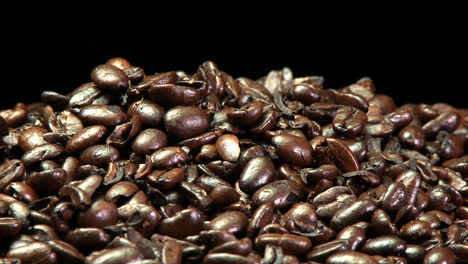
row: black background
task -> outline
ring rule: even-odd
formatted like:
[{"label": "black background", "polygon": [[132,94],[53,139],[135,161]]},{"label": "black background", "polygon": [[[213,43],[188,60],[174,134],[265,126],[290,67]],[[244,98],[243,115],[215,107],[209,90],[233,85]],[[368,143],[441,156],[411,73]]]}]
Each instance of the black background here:
[{"label": "black background", "polygon": [[17,19],[2,26],[3,57],[2,88],[4,96],[1,96],[2,109],[11,107],[18,101],[29,103],[40,100],[41,90],[51,90],[65,93],[90,80],[90,71],[96,66],[115,56],[125,57],[134,65],[143,67],[148,74],[172,70],[183,70],[189,73],[195,72],[199,64],[207,60],[213,60],[220,69],[236,77],[246,76],[254,79],[266,75],[268,71],[288,66],[293,70],[295,76],[320,75],[325,76],[325,88],[339,88],[352,83],[362,77],[369,76],[375,81],[378,93],[384,93],[394,97],[398,104],[409,102],[430,104],[441,101],[461,107],[467,107],[467,14],[464,9],[456,6],[431,6],[359,7],[339,6],[325,10],[320,7],[293,6],[287,9],[277,5],[277,10],[272,11],[267,8],[254,10],[249,7],[243,7],[230,14],[226,12],[187,12],[159,10],[150,16],[144,15],[144,21],[122,16],[101,17],[94,14],[81,14],[66,20],[67,14],[50,21],[45,19],[46,15],[25,19]]}]

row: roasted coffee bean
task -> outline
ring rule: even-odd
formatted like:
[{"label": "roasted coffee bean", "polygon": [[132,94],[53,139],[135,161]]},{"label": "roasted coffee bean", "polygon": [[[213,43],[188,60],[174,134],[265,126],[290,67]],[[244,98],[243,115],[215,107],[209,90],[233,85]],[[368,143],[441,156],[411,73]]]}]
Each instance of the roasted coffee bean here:
[{"label": "roasted coffee bean", "polygon": [[319,89],[318,89],[313,85],[306,83],[301,83],[293,86],[288,89],[287,93],[287,97],[292,100],[297,101],[299,101],[307,105],[317,102],[320,100],[320,96]]},{"label": "roasted coffee bean", "polygon": [[113,162],[118,160],[120,156],[119,151],[115,148],[111,146],[107,145],[95,145],[85,149],[80,155],[80,160],[81,164],[89,164],[94,165],[100,167],[106,167],[109,162]]},{"label": "roasted coffee bean", "polygon": [[97,105],[91,105],[83,107],[80,112],[79,115],[83,122],[89,125],[102,125],[108,127],[114,127],[123,123],[127,122],[127,116],[122,110],[119,106],[107,105],[101,105],[95,104]]},{"label": "roasted coffee bean", "polygon": [[263,186],[269,183],[274,179],[275,173],[275,168],[273,163],[271,159],[267,157],[255,157],[250,159],[243,169],[239,181],[239,185],[242,190],[247,193],[252,193],[254,192]]},{"label": "roasted coffee bean", "polygon": [[32,242],[27,245],[19,247],[9,250],[5,257],[10,258],[17,258],[23,263],[29,264],[30,263],[42,263],[46,264],[53,263],[57,263],[57,255],[53,251],[51,247],[44,243],[38,242]]},{"label": "roasted coffee bean", "polygon": [[30,186],[38,193],[42,195],[51,194],[56,193],[66,182],[68,177],[66,171],[60,168],[56,168],[58,169],[47,170],[39,172],[33,172],[29,177],[26,183]]},{"label": "roasted coffee bean", "polygon": [[56,158],[64,154],[65,150],[65,148],[59,145],[55,144],[43,144],[39,146],[29,150],[30,151],[25,152],[21,158],[22,163],[23,162],[25,166],[29,166],[43,161]]},{"label": "roasted coffee bean", "polygon": [[84,227],[103,227],[113,225],[117,223],[118,217],[117,212],[117,208],[115,204],[104,201],[98,201],[93,203],[90,208],[86,211],[80,213],[78,217],[78,225]]},{"label": "roasted coffee bean", "polygon": [[460,122],[460,118],[459,115],[453,112],[445,112],[447,113],[442,113],[438,116],[425,124],[422,128],[426,137],[430,139],[430,138],[434,138],[440,130],[444,130],[450,133],[451,132],[455,130],[458,126]]},{"label": "roasted coffee bean", "polygon": [[96,84],[99,88],[109,90],[122,90],[127,89],[129,85],[129,81],[127,76],[123,70],[116,67],[110,64],[106,64],[104,65],[100,65],[93,69],[91,76],[92,81]]},{"label": "roasted coffee bean", "polygon": [[307,259],[311,261],[323,262],[324,261],[331,255],[338,252],[346,251],[350,249],[348,240],[336,240],[326,243],[322,244],[313,248],[309,251],[307,255]]},{"label": "roasted coffee bean", "polygon": [[394,224],[393,225],[391,217],[382,209],[377,209],[373,214],[371,220],[371,227],[374,232],[380,235],[398,235],[398,230]]},{"label": "roasted coffee bean", "polygon": [[351,189],[347,187],[343,186],[335,186],[317,195],[313,200],[312,203],[315,206],[317,215],[322,219],[327,220],[333,217],[333,215],[341,209],[350,205],[355,202],[356,198]]},{"label": "roasted coffee bean", "polygon": [[239,142],[238,138],[235,135],[227,134],[219,137],[216,142],[216,149],[219,154],[224,160],[232,162],[236,162],[238,160],[240,153],[240,149]]},{"label": "roasted coffee bean", "polygon": [[47,131],[46,129],[39,127],[31,127],[24,130],[19,134],[18,139],[18,144],[20,148],[24,151],[28,151],[34,148],[43,144],[46,144],[47,142],[43,140],[43,135],[48,132]]},{"label": "roasted coffee bean", "polygon": [[260,205],[253,213],[247,228],[247,233],[249,237],[253,237],[254,236],[265,226],[273,222],[275,214],[275,209],[274,205],[269,203],[265,203],[265,204]]},{"label": "roasted coffee bean", "polygon": [[393,236],[381,236],[368,240],[363,246],[361,250],[365,253],[372,255],[398,255],[402,253],[406,250],[406,242],[400,238]]},{"label": "roasted coffee bean", "polygon": [[273,203],[274,207],[278,209],[286,207],[291,205],[301,200],[303,196],[303,188],[297,183],[293,181],[287,180],[278,180],[264,186],[256,191],[252,196],[252,200],[254,205],[259,206],[266,203]]},{"label": "roasted coffee bean", "polygon": [[342,171],[347,172],[357,171],[359,168],[359,163],[357,159],[347,145],[343,144],[340,140],[333,138],[319,137],[315,137],[311,142],[313,149],[313,153],[317,162],[319,165],[332,164]]},{"label": "roasted coffee bean", "polygon": [[283,160],[290,164],[305,167],[311,164],[312,160],[312,147],[306,139],[296,136],[284,134],[273,136],[272,143],[275,147],[275,151],[278,156]]},{"label": "roasted coffee bean", "polygon": [[104,64],[109,65],[110,65],[118,68],[122,70],[126,70],[131,68],[132,67],[131,63],[127,60],[123,58],[119,57],[115,57],[110,59]]},{"label": "roasted coffee bean", "polygon": [[243,256],[233,254],[225,253],[214,253],[210,254],[207,254],[203,260],[202,264],[252,264],[256,263],[255,261]]},{"label": "roasted coffee bean", "polygon": [[361,133],[365,126],[367,121],[367,116],[361,111],[353,107],[347,106],[338,109],[333,119],[333,129],[338,133],[344,135],[348,137],[353,137],[357,136]]},{"label": "roasted coffee bean", "polygon": [[168,133],[176,136],[183,139],[186,139],[200,135],[208,129],[210,125],[209,122],[210,122],[209,117],[206,112],[202,109],[194,107],[188,106],[178,106],[168,110],[164,116],[164,125]]},{"label": "roasted coffee bean", "polygon": [[143,100],[141,101],[137,101],[128,107],[127,114],[130,119],[135,113],[139,115],[143,126],[150,127],[158,127],[163,119],[164,113],[164,108],[161,106],[151,101],[147,100]]},{"label": "roasted coffee bean", "polygon": [[286,254],[296,255],[300,255],[308,252],[312,245],[311,241],[306,237],[296,235],[288,234],[266,234],[258,236],[255,240],[255,247],[263,249],[269,244],[281,247]]},{"label": "roasted coffee bean", "polygon": [[71,245],[63,241],[59,240],[51,240],[53,241],[48,241],[47,243],[53,250],[56,253],[57,257],[58,263],[71,263],[75,264],[76,263],[80,263],[84,262],[85,256],[74,247]]},{"label": "roasted coffee bean", "polygon": [[144,258],[141,252],[135,247],[120,247],[113,249],[105,249],[97,252],[96,251],[94,255],[90,255],[85,259],[85,263],[96,264],[102,264],[107,263],[112,264],[123,263],[127,263],[143,259]]},{"label": "roasted coffee bean", "polygon": [[25,172],[25,167],[23,162],[19,160],[15,159],[12,159],[0,165],[0,190],[4,188],[6,186],[11,182],[19,180],[22,178]]},{"label": "roasted coffee bean", "polygon": [[98,228],[77,228],[72,230],[66,234],[64,238],[66,242],[74,246],[81,251],[92,251],[101,249],[105,247],[111,240],[111,236],[106,233],[102,229]]},{"label": "roasted coffee bean", "polygon": [[167,106],[188,105],[188,106],[196,104],[200,100],[201,96],[201,92],[198,90],[191,87],[171,84],[153,84],[149,89],[148,95],[151,100],[159,104]]},{"label": "roasted coffee bean", "polygon": [[180,212],[174,216],[169,218],[163,219],[159,225],[158,229],[158,233],[181,239],[186,237],[192,235],[198,234],[203,227],[204,217],[201,211],[197,209],[187,209]]},{"label": "roasted coffee bean", "polygon": [[168,141],[167,136],[163,131],[157,129],[149,128],[151,129],[146,129],[140,132],[135,138],[132,143],[131,147],[134,152],[141,155],[150,155],[156,151],[167,146]]},{"label": "roasted coffee bean", "polygon": [[336,230],[340,230],[348,226],[360,221],[368,220],[377,208],[376,204],[370,200],[363,200],[361,201],[357,201],[352,204],[351,205],[341,209],[337,212],[335,214],[332,218],[330,222],[332,228]]},{"label": "roasted coffee bean", "polygon": [[256,101],[249,104],[244,105],[239,109],[235,109],[229,110],[226,114],[227,119],[231,122],[240,125],[249,127],[254,125],[262,116],[263,111],[264,103],[260,101]]},{"label": "roasted coffee bean", "polygon": [[423,264],[427,264],[444,263],[450,264],[454,264],[458,261],[456,261],[456,255],[449,248],[445,248],[441,247],[440,248],[436,248],[429,251],[427,253],[424,258]]}]

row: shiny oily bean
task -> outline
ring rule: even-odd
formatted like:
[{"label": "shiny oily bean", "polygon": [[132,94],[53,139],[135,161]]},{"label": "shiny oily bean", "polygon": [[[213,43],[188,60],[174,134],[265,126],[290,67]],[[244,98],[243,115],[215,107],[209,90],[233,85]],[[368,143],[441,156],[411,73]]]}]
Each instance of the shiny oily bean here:
[{"label": "shiny oily bean", "polygon": [[161,258],[162,264],[178,264],[182,263],[183,253],[183,249],[181,245],[175,241],[171,240],[169,240],[165,242],[163,247],[161,251]]},{"label": "shiny oily bean", "polygon": [[70,244],[74,246],[82,252],[85,251],[92,251],[101,249],[105,247],[111,240],[111,236],[106,233],[102,229],[98,228],[77,228],[70,231],[65,235],[64,240]]},{"label": "shiny oily bean", "polygon": [[65,183],[68,177],[66,171],[58,167],[57,169],[41,171],[42,172],[33,172],[30,176],[26,183],[34,189],[38,194],[43,195],[52,194],[58,191]]},{"label": "shiny oily bean", "polygon": [[253,213],[250,219],[249,223],[247,227],[247,233],[249,237],[253,237],[265,226],[273,222],[274,217],[275,213],[275,209],[274,205],[269,203],[265,203],[265,204],[260,205]]},{"label": "shiny oily bean", "polygon": [[67,152],[72,153],[78,152],[98,143],[108,134],[108,129],[104,126],[98,125],[94,125],[96,126],[91,126],[87,127],[80,131],[70,138],[66,146]]},{"label": "shiny oily bean", "polygon": [[29,166],[43,161],[46,160],[52,160],[59,157],[65,153],[65,148],[59,145],[55,144],[44,144],[27,151],[22,155],[21,160],[24,164],[25,166]]},{"label": "shiny oily bean", "polygon": [[129,81],[127,76],[123,70],[116,67],[108,64],[103,64],[105,65],[100,65],[93,69],[91,76],[91,80],[100,88],[104,90],[126,90],[129,86]]},{"label": "shiny oily bean", "polygon": [[301,83],[295,85],[288,89],[287,93],[287,97],[292,100],[299,101],[307,105],[317,102],[320,100],[320,94],[318,89],[313,85],[306,83]]},{"label": "shiny oily bean", "polygon": [[19,134],[18,139],[18,144],[20,148],[24,151],[28,151],[34,148],[43,144],[46,144],[47,142],[43,140],[43,135],[48,132],[46,129],[38,127],[31,127],[24,130]]},{"label": "shiny oily bean", "polygon": [[291,135],[283,134],[273,136],[272,143],[275,147],[275,151],[278,156],[283,160],[288,163],[292,165],[302,166],[305,167],[311,164],[312,160],[312,148],[308,141],[304,138]]},{"label": "shiny oily bean", "polygon": [[196,104],[200,100],[201,96],[201,92],[198,90],[187,86],[183,86],[171,84],[157,84],[155,85],[151,85],[148,92],[148,95],[151,100],[159,104],[167,106],[187,105],[188,106]]},{"label": "shiny oily bean", "polygon": [[167,135],[162,131],[158,129],[153,128],[149,128],[142,131],[136,136],[131,145],[132,150],[136,153],[142,155],[150,155],[156,151],[167,146],[168,142]]},{"label": "shiny oily bean", "polygon": [[406,249],[406,242],[400,238],[396,236],[380,236],[375,238],[367,240],[363,246],[361,250],[364,253],[371,255],[393,255],[393,256],[402,254]]},{"label": "shiny oily bean", "polygon": [[94,165],[100,167],[106,167],[109,162],[113,162],[118,160],[120,156],[119,151],[115,148],[111,146],[107,145],[95,145],[85,149],[80,155],[80,160],[81,164],[87,164]]},{"label": "shiny oily bean", "polygon": [[207,113],[202,109],[196,107],[186,106],[178,106],[168,110],[164,116],[164,125],[168,133],[183,139],[191,138],[199,135],[205,132],[209,128],[210,124],[210,119]]},{"label": "shiny oily bean", "polygon": [[406,200],[406,190],[405,186],[401,183],[392,183],[388,188],[388,189],[383,198],[382,203],[382,208],[387,211],[390,212],[395,212],[399,210],[403,205]]},{"label": "shiny oily bean", "polygon": [[157,229],[157,232],[163,235],[167,235],[176,238],[181,239],[193,235],[198,234],[202,230],[204,221],[204,217],[201,211],[197,209],[185,209],[174,216],[169,218],[163,219],[160,223]]},{"label": "shiny oily bean", "polygon": [[4,192],[27,204],[31,203],[35,201],[39,198],[36,192],[32,187],[25,183],[21,182],[12,182],[5,187]]},{"label": "shiny oily bean", "polygon": [[39,259],[41,264],[48,264],[57,263],[57,255],[53,252],[51,247],[44,243],[38,242],[34,242],[27,245],[9,250],[5,257],[10,258],[15,258],[20,259],[21,263],[28,264],[39,263],[37,262]]},{"label": "shiny oily bean", "polygon": [[102,125],[108,127],[114,127],[121,124],[125,123],[128,119],[126,114],[122,110],[119,106],[109,105],[89,105],[82,108],[79,114],[80,118],[82,119],[83,123],[90,125]]},{"label": "shiny oily bean", "polygon": [[228,253],[237,255],[246,256],[251,252],[252,248],[252,241],[248,238],[243,238],[243,239],[226,242],[211,249],[207,254],[216,253]]},{"label": "shiny oily bean", "polygon": [[16,219],[12,217],[0,217],[0,232],[3,238],[9,238],[13,237],[19,233],[20,233],[22,227],[20,222]]},{"label": "shiny oily bean", "polygon": [[119,57],[115,57],[110,59],[104,64],[109,65],[110,65],[118,68],[122,70],[127,70],[131,68],[132,66],[129,61],[123,58]]},{"label": "shiny oily bean", "polygon": [[144,100],[135,102],[128,107],[127,114],[130,119],[134,114],[138,114],[140,118],[142,125],[146,127],[156,127],[160,125],[163,119],[164,113],[165,111],[163,107],[149,100]]},{"label": "shiny oily bean", "polygon": [[430,224],[424,221],[418,220],[414,220],[410,222],[409,222],[402,226],[400,230],[400,236],[405,239],[411,241],[419,241],[421,240],[430,238],[432,230]]},{"label": "shiny oily bean", "polygon": [[267,157],[255,157],[250,159],[243,169],[240,176],[239,182],[239,186],[241,190],[247,193],[252,193],[254,192],[263,186],[273,181],[275,174],[275,168],[273,163],[271,159]]},{"label": "shiny oily bean", "polygon": [[202,263],[205,264],[254,264],[257,263],[253,260],[243,256],[233,254],[225,253],[213,253],[211,254],[207,254],[204,258]]},{"label": "shiny oily bean", "polygon": [[58,263],[69,263],[74,264],[83,263],[85,258],[85,256],[74,247],[71,245],[63,241],[59,240],[51,240],[53,241],[48,241],[47,243],[53,250],[56,254],[57,256]]},{"label": "shiny oily bean", "polygon": [[140,251],[135,247],[121,247],[113,249],[105,249],[101,251],[95,252],[91,255],[85,258],[85,263],[94,264],[109,264],[128,263],[134,261],[140,260],[144,258]]},{"label": "shiny oily bean", "polygon": [[366,235],[365,231],[361,228],[354,226],[347,226],[337,234],[336,239],[339,240],[347,240],[349,243],[349,250],[359,250],[365,242],[366,240]]},{"label": "shiny oily bean", "polygon": [[340,230],[348,226],[360,221],[366,220],[371,217],[373,213],[377,208],[376,204],[370,200],[364,200],[360,201],[356,201],[351,205],[347,207],[340,209],[332,218],[330,222],[331,227],[336,230]]},{"label": "shiny oily bean", "polygon": [[283,216],[281,220],[281,225],[285,227],[290,231],[298,231],[304,233],[308,233],[312,231],[315,227],[317,223],[317,216],[313,207],[312,204],[303,202],[305,203],[297,203],[292,206]]},{"label": "shiny oily bean", "polygon": [[209,248],[212,248],[232,241],[236,241],[237,240],[235,236],[226,230],[209,230],[205,231],[205,230],[200,232],[199,237],[199,242],[205,245]]},{"label": "shiny oily bean", "polygon": [[229,211],[219,215],[210,221],[211,222],[207,225],[207,229],[212,230],[225,230],[231,233],[238,235],[242,234],[246,230],[249,220],[247,216],[243,213],[236,211]]},{"label": "shiny oily bean", "polygon": [[309,251],[312,245],[311,241],[307,237],[294,235],[290,234],[263,234],[265,235],[258,236],[255,240],[255,247],[260,248],[258,249],[263,249],[269,244],[281,247],[286,254],[297,255],[301,255]]},{"label": "shiny oily bean", "polygon": [[185,179],[184,178],[184,169],[180,168],[175,168],[166,172],[154,171],[147,176],[148,183],[153,186],[161,190],[169,190],[173,188],[180,182]]},{"label": "shiny oily bean", "polygon": [[345,251],[343,252],[339,252],[334,254],[327,258],[325,263],[328,264],[345,264],[349,263],[362,264],[378,264],[377,260],[376,260],[371,256],[363,253],[352,251]]},{"label": "shiny oily bean", "polygon": [[408,125],[399,131],[398,136],[402,145],[403,146],[412,149],[418,150],[422,149],[425,144],[425,138],[424,131],[420,127],[412,125]]},{"label": "shiny oily bean", "polygon": [[326,260],[326,258],[338,252],[340,252],[350,250],[349,241],[347,240],[335,240],[317,246],[313,248],[308,252],[307,256],[307,260],[312,261],[322,262]]},{"label": "shiny oily bean", "polygon": [[115,204],[104,201],[95,201],[87,211],[81,212],[78,217],[78,226],[85,227],[102,227],[109,226],[113,225],[117,223],[118,217],[117,208]]},{"label": "shiny oily bean", "polygon": [[422,128],[427,138],[434,138],[440,130],[444,130],[450,133],[454,131],[458,126],[460,122],[460,118],[459,115],[453,112],[445,112],[425,124],[424,124]]},{"label": "shiny oily bean", "polygon": [[443,264],[441,263],[449,264],[453,264],[457,263],[456,256],[449,248],[439,247],[440,248],[435,248],[427,252],[427,253],[424,258],[423,263],[426,264]]},{"label": "shiny oily bean", "polygon": [[371,218],[371,227],[374,232],[380,235],[392,235],[394,236],[398,234],[398,230],[396,226],[392,223],[392,220],[390,216],[385,211],[381,209],[377,209],[373,214]]},{"label": "shiny oily bean", "polygon": [[364,112],[352,107],[342,107],[337,110],[336,114],[333,119],[332,123],[333,125],[333,129],[338,133],[344,135],[348,137],[356,137],[361,133],[364,128],[367,121],[367,118]]},{"label": "shiny oily bean", "polygon": [[263,111],[264,103],[260,101],[254,101],[253,103],[247,104],[243,106],[239,109],[235,109],[229,110],[226,114],[227,119],[231,122],[235,124],[239,124],[240,125],[249,127],[254,125],[262,116]]},{"label": "shiny oily bean", "polygon": [[0,190],[12,182],[21,180],[25,172],[25,167],[22,161],[16,159],[12,159],[10,160],[5,162],[1,165],[0,166]]},{"label": "shiny oily bean", "polygon": [[153,168],[158,169],[163,169],[173,167],[184,163],[188,160],[188,156],[187,154],[182,148],[178,147],[166,147],[161,149],[160,149],[155,152],[151,155],[151,159]]},{"label": "shiny oily bean", "polygon": [[279,180],[268,184],[259,189],[253,194],[252,199],[254,205],[259,206],[266,203],[271,203],[278,209],[286,207],[300,201],[303,195],[303,187],[294,181],[286,180]]},{"label": "shiny oily bean", "polygon": [[240,153],[240,149],[239,142],[238,138],[234,135],[230,134],[226,134],[219,137],[216,142],[216,149],[219,154],[224,160],[232,162],[236,162],[238,160]]},{"label": "shiny oily bean", "polygon": [[241,195],[233,188],[229,186],[223,185],[219,185],[214,188],[209,192],[209,196],[211,197],[213,201],[213,205],[220,207],[227,206],[234,203],[238,201]]}]

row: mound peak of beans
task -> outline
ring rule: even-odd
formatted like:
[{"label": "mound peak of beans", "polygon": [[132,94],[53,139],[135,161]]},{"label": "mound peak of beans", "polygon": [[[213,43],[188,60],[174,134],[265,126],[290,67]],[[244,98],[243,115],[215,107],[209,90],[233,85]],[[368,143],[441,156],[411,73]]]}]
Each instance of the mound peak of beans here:
[{"label": "mound peak of beans", "polygon": [[391,97],[377,93],[372,80],[367,77],[340,89],[324,89],[324,78],[317,76],[295,77],[288,68],[271,72],[262,79],[235,78],[222,71],[212,62],[204,62],[193,75],[180,71],[150,74],[122,58],[114,58],[92,70],[90,81],[66,95],[44,90],[40,102],[27,105],[19,102],[13,108],[0,111],[0,263],[129,263],[137,264],[214,263],[233,264],[256,263],[269,264],[292,263],[465,263],[468,256],[468,112],[443,103],[396,105]]}]

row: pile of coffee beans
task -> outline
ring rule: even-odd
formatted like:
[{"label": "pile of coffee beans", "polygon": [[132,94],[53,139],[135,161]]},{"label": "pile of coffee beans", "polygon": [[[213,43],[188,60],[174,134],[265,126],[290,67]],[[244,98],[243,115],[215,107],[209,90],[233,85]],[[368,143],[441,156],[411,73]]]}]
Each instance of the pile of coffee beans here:
[{"label": "pile of coffee beans", "polygon": [[295,77],[288,68],[270,72],[262,79],[234,78],[209,61],[201,64],[194,74],[177,71],[149,74],[122,58],[114,58],[92,70],[90,80],[67,95],[44,90],[41,102],[30,104],[17,103],[13,108],[0,111],[0,263],[102,263],[165,264],[188,263],[224,264],[367,263],[468,263],[468,109],[459,109],[444,103],[396,105],[392,97],[377,93],[372,79],[363,78],[348,86],[335,89],[324,89],[324,79],[319,76]]}]

